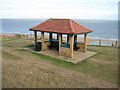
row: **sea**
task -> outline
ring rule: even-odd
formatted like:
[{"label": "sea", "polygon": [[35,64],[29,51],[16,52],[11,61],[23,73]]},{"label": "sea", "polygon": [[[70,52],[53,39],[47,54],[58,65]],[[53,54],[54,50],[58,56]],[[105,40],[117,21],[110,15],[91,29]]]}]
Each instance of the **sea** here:
[{"label": "sea", "polygon": [[[118,21],[116,20],[94,20],[90,19],[92,20],[88,19],[72,19],[82,25],[86,26],[86,27],[91,29],[94,30],[93,32],[88,34],[88,37],[92,38],[96,38],[110,40],[118,40]],[[7,33],[16,33],[29,34],[33,34],[33,32],[28,30],[30,29],[29,28],[38,24],[46,20],[47,19],[0,19],[0,30],[1,30],[0,32]],[[82,36],[81,34],[80,36]]]}]

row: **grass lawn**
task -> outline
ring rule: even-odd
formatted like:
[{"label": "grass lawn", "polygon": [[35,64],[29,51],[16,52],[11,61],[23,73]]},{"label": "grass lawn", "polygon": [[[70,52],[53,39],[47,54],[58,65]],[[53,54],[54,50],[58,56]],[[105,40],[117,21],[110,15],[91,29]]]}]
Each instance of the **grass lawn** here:
[{"label": "grass lawn", "polygon": [[44,55],[29,51],[24,49],[25,48],[33,48],[33,41],[31,40],[23,40],[21,41],[17,41],[12,43],[6,44],[3,47],[2,53],[3,61],[3,87],[7,88],[14,87],[18,87],[31,88],[29,87],[38,88],[60,88],[58,87],[64,88],[68,87],[69,88],[76,88],[74,87],[83,88],[97,88],[102,87],[100,88],[109,87],[117,87],[118,81],[118,48],[114,47],[100,46],[102,47],[96,46],[88,46],[88,50],[97,52],[99,53],[77,64],[74,64],[69,62],[63,61],[59,59]]}]

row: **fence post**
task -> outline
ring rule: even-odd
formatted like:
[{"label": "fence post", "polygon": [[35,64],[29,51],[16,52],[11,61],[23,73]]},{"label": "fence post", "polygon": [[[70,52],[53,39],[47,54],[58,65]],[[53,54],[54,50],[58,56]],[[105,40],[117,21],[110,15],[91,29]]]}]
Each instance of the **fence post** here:
[{"label": "fence post", "polygon": [[116,40],[115,45],[117,48],[118,41],[117,42]]},{"label": "fence post", "polygon": [[30,34],[30,40],[32,38],[32,34]]},{"label": "fence post", "polygon": [[99,46],[101,46],[102,41],[100,39],[99,42]]},{"label": "fence post", "polygon": [[27,37],[26,38],[28,39],[28,34],[26,35]]}]

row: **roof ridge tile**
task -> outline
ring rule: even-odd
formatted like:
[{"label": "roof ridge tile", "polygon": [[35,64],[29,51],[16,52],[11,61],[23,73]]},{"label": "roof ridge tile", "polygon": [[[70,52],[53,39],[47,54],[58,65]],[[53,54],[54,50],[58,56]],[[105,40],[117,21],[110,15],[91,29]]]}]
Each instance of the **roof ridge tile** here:
[{"label": "roof ridge tile", "polygon": [[69,20],[71,19],[61,18],[49,18],[52,20]]},{"label": "roof ridge tile", "polygon": [[51,19],[48,19],[39,24],[28,29],[35,28],[40,25],[41,25]]},{"label": "roof ridge tile", "polygon": [[71,21],[73,22],[82,27],[82,28],[86,28],[87,30],[94,31],[78,23],[73,20]]},{"label": "roof ridge tile", "polygon": [[69,19],[70,29],[71,33],[75,33],[74,32],[73,26],[71,21],[73,20]]}]

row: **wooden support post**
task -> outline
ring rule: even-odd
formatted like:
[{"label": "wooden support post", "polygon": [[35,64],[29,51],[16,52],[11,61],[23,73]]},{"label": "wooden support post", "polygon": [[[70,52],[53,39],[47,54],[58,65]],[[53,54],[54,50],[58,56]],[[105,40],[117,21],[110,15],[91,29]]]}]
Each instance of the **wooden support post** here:
[{"label": "wooden support post", "polygon": [[70,35],[70,57],[73,58],[73,53],[74,41],[74,35]]},{"label": "wooden support post", "polygon": [[59,40],[59,55],[61,55],[61,50],[60,52],[61,48],[61,43],[62,45],[61,41],[62,43],[61,38],[61,34],[58,34]]},{"label": "wooden support post", "polygon": [[44,32],[41,32],[41,42],[42,40],[41,47],[41,51],[44,51]]},{"label": "wooden support post", "polygon": [[86,52],[87,46],[87,34],[84,34],[84,41],[85,47],[84,52]]},{"label": "wooden support post", "polygon": [[59,38],[58,33],[57,35],[57,41]]},{"label": "wooden support post", "polygon": [[52,33],[49,33],[49,40],[52,41]]},{"label": "wooden support post", "polygon": [[49,33],[49,37],[50,45],[49,44],[50,47],[48,48],[51,48],[52,40],[52,33]]},{"label": "wooden support post", "polygon": [[77,35],[74,35],[74,42],[77,42]]},{"label": "wooden support post", "polygon": [[77,42],[77,35],[74,35],[74,46],[76,49],[77,45],[75,42]]},{"label": "wooden support post", "polygon": [[62,33],[61,35],[61,44],[62,42]]},{"label": "wooden support post", "polygon": [[69,45],[69,33],[67,36],[67,42]]},{"label": "wooden support post", "polygon": [[37,31],[34,31],[34,42],[38,41],[37,40]]}]

